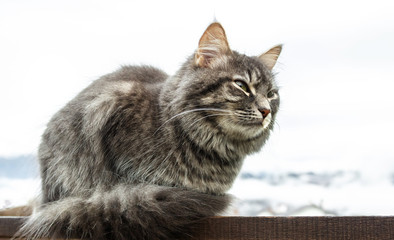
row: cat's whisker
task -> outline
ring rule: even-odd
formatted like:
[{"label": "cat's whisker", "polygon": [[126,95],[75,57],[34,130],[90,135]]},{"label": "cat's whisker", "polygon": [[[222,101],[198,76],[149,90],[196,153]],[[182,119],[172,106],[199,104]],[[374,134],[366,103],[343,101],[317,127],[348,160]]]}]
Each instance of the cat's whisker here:
[{"label": "cat's whisker", "polygon": [[223,112],[232,113],[232,111],[228,110],[221,109],[217,108],[196,108],[198,109],[193,109],[184,111],[173,116],[169,119],[164,122],[153,134],[154,135],[165,125],[169,122],[175,119],[176,118],[184,115],[187,114],[200,111],[214,111]]},{"label": "cat's whisker", "polygon": [[280,126],[279,123],[275,120],[273,121],[275,125],[277,125],[280,130]]},{"label": "cat's whisker", "polygon": [[206,118],[216,116],[230,116],[233,114],[210,114],[212,115],[208,115],[200,118],[196,120],[192,123],[189,125],[192,126],[196,123]]},{"label": "cat's whisker", "polygon": [[244,120],[263,120],[263,118],[262,117],[257,115],[254,113],[247,113],[240,110],[236,110],[234,113],[234,115],[238,117],[239,119]]}]

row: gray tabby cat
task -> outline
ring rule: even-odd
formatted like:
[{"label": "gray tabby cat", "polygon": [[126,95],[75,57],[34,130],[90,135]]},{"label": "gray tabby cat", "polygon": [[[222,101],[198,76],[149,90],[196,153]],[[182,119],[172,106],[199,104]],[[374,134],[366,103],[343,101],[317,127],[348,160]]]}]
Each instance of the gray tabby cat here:
[{"label": "gray tabby cat", "polygon": [[281,51],[281,46],[276,46],[258,57],[249,57],[230,50],[224,30],[219,23],[212,23],[202,36],[195,54],[188,59],[174,76],[170,76],[158,69],[147,66],[126,66],[95,81],[71,101],[52,118],[43,136],[39,151],[42,182],[42,204],[29,219],[19,234],[31,240],[44,237],[57,238],[114,239],[168,239],[185,238],[191,234],[194,223],[206,217],[217,215],[224,211],[230,202],[230,197],[224,193],[232,186],[246,155],[258,151],[269,137],[279,105],[278,89],[271,72]]}]

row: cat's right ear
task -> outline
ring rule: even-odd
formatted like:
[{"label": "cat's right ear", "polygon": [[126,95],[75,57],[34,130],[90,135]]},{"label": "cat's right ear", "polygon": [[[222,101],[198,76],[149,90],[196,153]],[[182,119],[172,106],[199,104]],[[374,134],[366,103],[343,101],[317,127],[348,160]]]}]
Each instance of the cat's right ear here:
[{"label": "cat's right ear", "polygon": [[263,54],[260,55],[259,58],[268,68],[270,70],[272,70],[275,65],[280,54],[282,50],[282,45],[277,45],[269,50]]},{"label": "cat's right ear", "polygon": [[214,61],[218,59],[222,56],[226,54],[231,53],[231,51],[228,44],[227,39],[225,32],[223,28],[219,23],[215,22],[210,25],[206,30],[200,39],[198,48],[195,54],[195,62],[197,66],[204,67],[210,67]]}]

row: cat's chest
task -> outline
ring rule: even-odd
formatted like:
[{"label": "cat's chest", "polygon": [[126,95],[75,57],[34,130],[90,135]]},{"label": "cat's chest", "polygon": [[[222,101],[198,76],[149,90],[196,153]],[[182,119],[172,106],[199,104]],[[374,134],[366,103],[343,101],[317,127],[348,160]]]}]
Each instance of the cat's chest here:
[{"label": "cat's chest", "polygon": [[230,189],[241,168],[243,160],[242,158],[234,159],[229,160],[217,153],[218,152],[213,150],[210,152],[197,151],[193,152],[190,148],[189,151],[181,151],[175,156],[176,166],[176,170],[178,174],[177,185],[179,185],[186,188],[208,193],[220,194],[224,193]]},{"label": "cat's chest", "polygon": [[212,130],[209,134],[203,135],[204,131],[207,132],[207,127],[197,133],[193,133],[190,129],[182,128],[180,123],[175,121],[171,128],[166,128],[173,130],[166,136],[170,136],[162,146],[168,146],[161,149],[164,152],[157,154],[160,165],[163,169],[154,172],[159,173],[159,181],[163,181],[166,184],[185,188],[207,193],[218,194],[224,193],[230,189],[241,168],[243,162],[244,156],[239,154],[236,148],[223,139]]}]

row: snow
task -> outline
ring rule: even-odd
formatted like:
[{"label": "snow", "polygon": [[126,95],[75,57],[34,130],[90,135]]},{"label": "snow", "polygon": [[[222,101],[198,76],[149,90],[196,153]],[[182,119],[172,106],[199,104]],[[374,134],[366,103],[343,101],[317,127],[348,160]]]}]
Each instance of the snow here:
[{"label": "snow", "polygon": [[[383,180],[373,183],[366,184],[362,179],[349,182],[337,182],[331,186],[319,185],[290,180],[278,185],[269,184],[265,181],[250,179],[246,180],[238,179],[230,192],[236,196],[242,202],[246,203],[260,200],[266,202],[263,204],[255,204],[255,209],[247,209],[239,213],[242,215],[257,215],[264,211],[270,210],[271,214],[276,215],[291,215],[296,210],[308,206],[316,206],[327,215],[389,215],[394,215],[394,185],[388,181]],[[262,209],[257,209],[262,206]]]},{"label": "snow", "polygon": [[[383,175],[373,180],[367,178],[360,172],[341,171],[337,172],[326,172],[322,173],[310,172],[298,173],[294,172],[270,173],[266,172],[258,173],[242,172],[229,193],[234,196],[235,200],[228,215],[259,216],[328,216],[337,215],[341,216],[354,215],[394,215],[394,185],[393,176],[387,176]],[[0,177],[0,208],[23,205],[39,197],[40,183],[39,178],[13,179]]]},{"label": "snow", "polygon": [[8,178],[0,177],[0,209],[10,207],[19,206],[28,204],[29,201],[33,201],[39,196],[40,188],[40,180],[31,178],[23,179],[12,179]]}]

